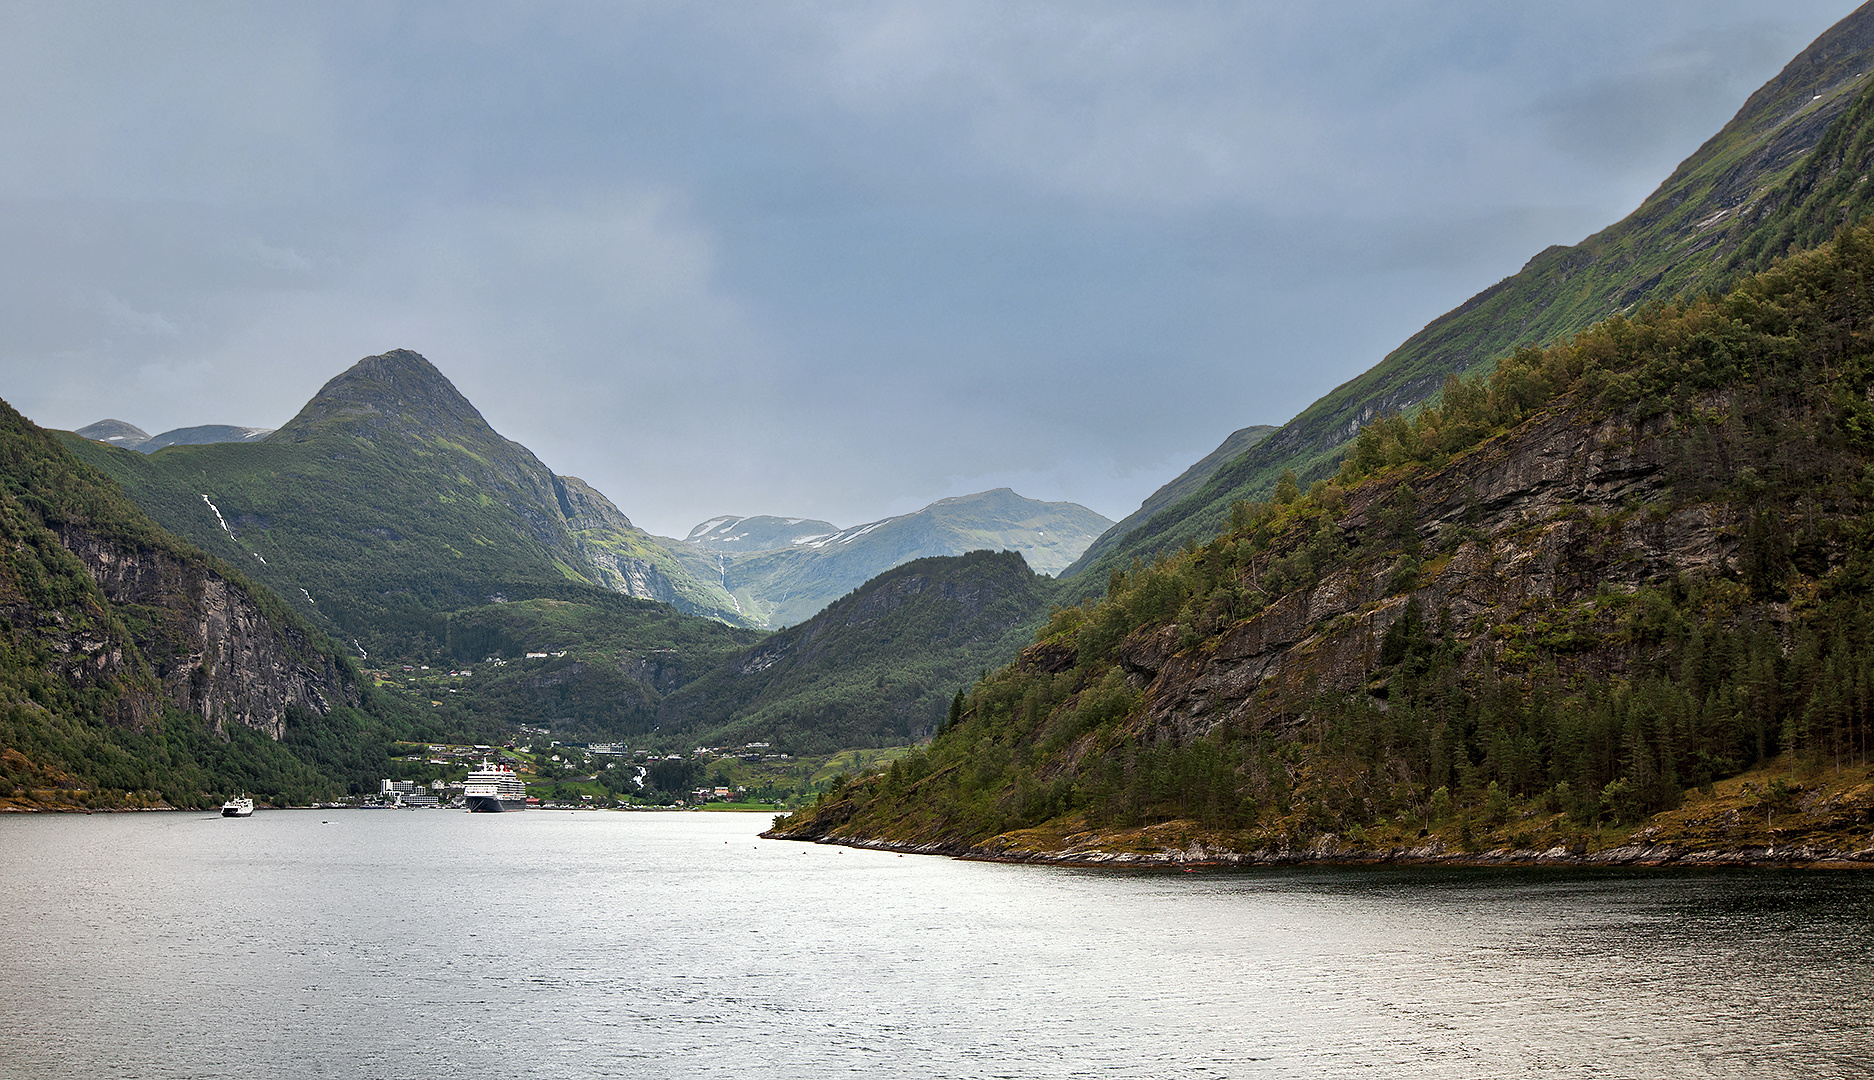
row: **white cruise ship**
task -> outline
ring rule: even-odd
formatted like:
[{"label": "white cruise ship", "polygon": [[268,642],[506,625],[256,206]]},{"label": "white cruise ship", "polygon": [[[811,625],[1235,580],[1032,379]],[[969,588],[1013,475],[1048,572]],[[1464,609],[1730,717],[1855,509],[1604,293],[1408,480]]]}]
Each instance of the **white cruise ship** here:
[{"label": "white cruise ship", "polygon": [[484,761],[478,769],[471,770],[467,777],[464,796],[467,809],[472,812],[498,812],[526,809],[525,784],[513,770],[504,764],[495,764]]}]

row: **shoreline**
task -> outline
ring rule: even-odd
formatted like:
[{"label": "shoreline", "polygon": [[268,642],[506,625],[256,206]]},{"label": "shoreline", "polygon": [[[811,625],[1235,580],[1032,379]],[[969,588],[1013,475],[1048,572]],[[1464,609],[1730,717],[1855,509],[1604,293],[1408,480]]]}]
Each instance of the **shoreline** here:
[{"label": "shoreline", "polygon": [[939,842],[920,844],[855,837],[807,837],[765,832],[761,838],[998,863],[1131,870],[1149,869],[1188,872],[1265,868],[1405,866],[1409,867],[1514,868],[1560,867],[1595,868],[1736,868],[1874,870],[1874,847],[1845,851],[1808,845],[1677,848],[1670,845],[1627,844],[1589,852],[1555,848],[1540,851],[1529,849],[1455,850],[1440,842],[1404,849],[1321,848],[1251,852],[1223,851],[1196,846],[1182,851],[1120,852],[1090,850],[1047,851],[1000,849]]}]

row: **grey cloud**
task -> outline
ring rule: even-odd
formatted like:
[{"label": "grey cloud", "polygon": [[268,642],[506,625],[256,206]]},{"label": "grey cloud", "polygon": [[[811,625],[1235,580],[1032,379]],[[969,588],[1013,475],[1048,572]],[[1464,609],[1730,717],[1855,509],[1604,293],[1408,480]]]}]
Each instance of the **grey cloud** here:
[{"label": "grey cloud", "polygon": [[719,512],[806,514],[848,524],[1006,482],[1031,497],[1075,498],[1116,519],[1240,425],[1282,420],[1547,244],[1573,242],[1622,215],[1792,53],[1851,7],[1847,2],[1427,3],[1214,3],[554,4],[10,7],[0,21],[0,182],[0,394],[42,423],[72,428],[111,414],[153,430],[206,422],[278,426],[328,377],[363,355],[408,346],[432,358],[505,433],[606,492],[640,523],[673,534]]}]

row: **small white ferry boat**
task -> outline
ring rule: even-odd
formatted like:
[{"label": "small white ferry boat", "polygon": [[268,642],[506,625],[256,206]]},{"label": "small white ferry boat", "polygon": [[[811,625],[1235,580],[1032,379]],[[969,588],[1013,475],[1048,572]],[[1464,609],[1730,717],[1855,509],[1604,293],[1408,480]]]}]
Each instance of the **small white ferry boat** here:
[{"label": "small white ferry boat", "polygon": [[226,817],[249,817],[254,813],[254,803],[251,797],[239,796],[226,801],[221,809],[221,816]]},{"label": "small white ferry boat", "polygon": [[525,809],[527,805],[525,784],[511,768],[505,765],[484,761],[481,766],[468,774],[464,792],[464,801],[469,812],[501,812]]}]

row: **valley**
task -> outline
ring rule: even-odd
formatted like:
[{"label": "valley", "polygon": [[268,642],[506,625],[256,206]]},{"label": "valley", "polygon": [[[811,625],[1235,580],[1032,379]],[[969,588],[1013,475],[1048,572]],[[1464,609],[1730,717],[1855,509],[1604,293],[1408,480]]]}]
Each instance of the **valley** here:
[{"label": "valley", "polygon": [[[674,538],[647,533],[603,493],[499,434],[429,359],[404,349],[367,357],[333,377],[279,430],[207,424],[151,435],[119,419],[53,434],[9,415],[5,771],[13,802],[95,807],[209,804],[234,789],[289,803],[363,790],[402,767],[395,744],[624,745],[670,775],[631,793],[600,772],[540,766],[579,800],[724,788],[802,804],[772,836],[1021,859],[1183,861],[1658,859],[1796,847],[1821,860],[1874,858],[1859,843],[1874,724],[1867,596],[1874,369],[1863,341],[1874,237],[1864,230],[1874,146],[1874,17],[1857,11],[1801,53],[1629,216],[1573,246],[1548,248],[1283,424],[1243,426],[1116,523],[1075,503],[1028,500],[1005,486],[848,527],[806,516],[721,514]],[[730,753],[703,770],[696,748],[764,747],[773,762]]]},{"label": "valley", "polygon": [[1874,0],[1656,0],[1650,3],[709,4],[65,5],[5,8],[0,307],[0,1079],[355,1076],[1357,1080],[1854,1077],[1874,1044],[1874,195]]}]

